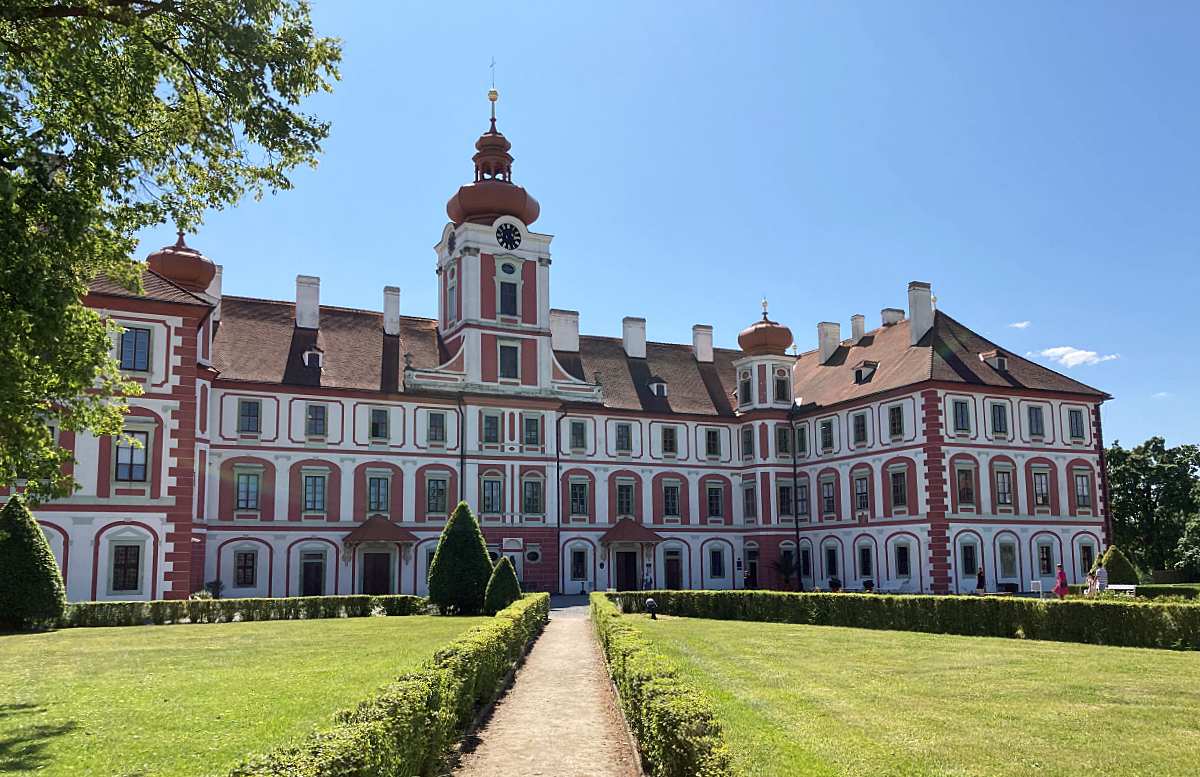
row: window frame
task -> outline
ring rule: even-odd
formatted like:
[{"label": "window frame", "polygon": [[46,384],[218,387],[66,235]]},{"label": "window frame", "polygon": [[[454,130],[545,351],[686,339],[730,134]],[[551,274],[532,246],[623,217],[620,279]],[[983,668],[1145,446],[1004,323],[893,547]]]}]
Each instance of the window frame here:
[{"label": "window frame", "polygon": [[568,421],[568,433],[569,449],[573,452],[585,452],[587,448],[587,431],[585,421],[578,419],[572,419]]},{"label": "window frame", "polygon": [[614,444],[617,455],[632,455],[632,424],[629,422],[616,422],[614,429]]},{"label": "window frame", "polygon": [[664,521],[670,521],[677,522],[682,520],[682,508],[681,504],[682,486],[681,481],[674,479],[666,479],[661,482],[662,494],[663,516]]},{"label": "window frame", "polygon": [[819,429],[821,448],[822,453],[830,453],[834,451],[835,447],[835,438],[833,430],[833,419],[824,419],[819,422]]},{"label": "window frame", "polygon": [[[234,579],[233,588],[244,589],[257,587],[257,579],[258,553],[256,549],[248,548],[235,548],[234,552],[233,567]],[[248,569],[249,575],[248,579],[242,575]],[[249,565],[243,563],[244,559],[249,559]]]},{"label": "window frame", "polygon": [[[1084,409],[1076,407],[1067,407],[1068,419],[1068,426],[1069,436],[1072,443],[1082,443],[1086,442],[1086,428],[1084,414]],[[1078,419],[1078,425],[1075,423]]]},{"label": "window frame", "polygon": [[584,478],[572,478],[568,483],[568,491],[569,513],[570,518],[590,518],[590,482]]},{"label": "window frame", "polygon": [[[239,435],[256,436],[262,434],[262,398],[240,397],[237,402],[237,431]],[[253,422],[253,428],[247,428],[246,422],[252,418]],[[245,412],[253,407],[254,413]]]},{"label": "window frame", "polygon": [[[893,553],[895,564],[897,578],[908,580],[912,577],[912,561],[911,557],[912,553],[910,542],[896,542],[893,547]],[[904,551],[902,557],[900,551]],[[903,565],[904,569],[900,569]],[[904,563],[901,563],[902,558]]]},{"label": "window frame", "polygon": [[[153,470],[152,454],[153,430],[132,428],[123,430],[121,434],[113,437],[113,480],[118,483],[146,484],[148,486],[152,482]],[[140,447],[123,443],[125,438],[137,439],[142,443]],[[128,451],[128,461],[122,462],[122,451]],[[141,477],[136,476],[136,469],[141,466]],[[122,476],[122,466],[127,468],[126,475]],[[141,461],[136,460],[140,457]]]},{"label": "window frame", "polygon": [[[107,592],[109,596],[126,595],[138,596],[145,593],[145,575],[144,560],[146,556],[146,540],[138,538],[121,539],[115,538],[108,543],[108,559]],[[122,579],[122,584],[131,579],[128,567],[129,559],[120,560],[119,556],[128,555],[118,552],[123,549],[127,550],[132,549],[136,551],[132,576],[136,583],[135,587],[118,587],[118,563],[125,567]]]},{"label": "window frame", "polygon": [[753,459],[755,455],[754,434],[754,429],[753,425],[743,425],[740,431],[740,440],[742,448],[741,453],[742,460],[749,459]]},{"label": "window frame", "polygon": [[[1033,503],[1036,511],[1053,512],[1053,500],[1052,496],[1053,484],[1050,468],[1042,466],[1031,469],[1031,476],[1033,487]],[[1044,485],[1044,489],[1038,486]]]},{"label": "window frame", "polygon": [[904,408],[902,404],[897,403],[888,406],[888,420],[889,438],[893,441],[902,440],[905,434],[904,423]]},{"label": "window frame", "polygon": [[757,502],[757,491],[754,483],[743,483],[742,488],[742,499],[743,519],[744,523],[751,524],[757,522],[758,515]]},{"label": "window frame", "polygon": [[[387,442],[390,438],[390,415],[389,408],[385,407],[371,407],[368,416],[368,427],[369,439],[373,442]],[[382,417],[382,429],[381,434],[378,424]]]},{"label": "window frame", "polygon": [[[678,430],[676,426],[668,424],[664,424],[660,429],[660,444],[663,457],[669,457],[673,458],[679,456],[678,434]],[[671,442],[668,448],[668,438]]]},{"label": "window frame", "polygon": [[[261,508],[261,488],[262,472],[257,469],[243,467],[234,469],[234,481],[235,491],[234,496],[236,512],[258,512]],[[247,484],[253,479],[253,502],[251,505],[249,500],[243,500],[243,479],[246,479]]]},{"label": "window frame", "polygon": [[[959,511],[969,507],[971,511],[977,511],[979,494],[976,479],[977,471],[975,467],[965,462],[956,462],[954,466],[955,476],[955,489],[957,497],[957,504]],[[964,494],[964,474],[966,480],[965,485],[969,490],[968,499]]]},{"label": "window frame", "polygon": [[[507,340],[497,340],[497,378],[501,381],[508,381],[519,382],[521,378],[521,346],[519,341]],[[505,357],[506,352],[510,352],[512,359],[512,374],[506,374]]]},{"label": "window frame", "polygon": [[719,544],[709,548],[709,577],[712,579],[726,579],[728,575],[726,567],[725,551],[724,547]]},{"label": "window frame", "polygon": [[542,417],[534,413],[522,414],[521,426],[522,444],[526,449],[540,449],[542,446]]},{"label": "window frame", "polygon": [[[635,481],[630,478],[617,478],[615,483],[616,489],[616,509],[618,517],[632,517],[635,512],[636,486]],[[622,504],[626,499],[627,493],[627,500],[626,504]]]},{"label": "window frame", "polygon": [[951,398],[952,418],[952,431],[955,436],[968,436],[972,433],[971,412],[971,404],[970,400],[962,398]]},{"label": "window frame", "polygon": [[305,405],[305,437],[309,440],[323,440],[328,438],[329,419],[328,404],[323,402],[307,401]]},{"label": "window frame", "polygon": [[[444,447],[447,443],[447,432],[446,415],[445,411],[437,410],[428,410],[426,413],[426,444],[430,447]],[[438,420],[438,424],[433,423],[435,416]],[[435,429],[439,430],[435,436]]]},{"label": "window frame", "polygon": [[[390,514],[391,498],[391,473],[380,471],[367,471],[366,476],[366,505],[367,513],[373,515],[386,515]],[[378,485],[382,483],[382,489]]]},{"label": "window frame", "polygon": [[[907,514],[909,506],[908,472],[906,466],[889,467],[889,484],[891,504],[893,514]],[[897,482],[900,486],[900,499],[897,499]]]},{"label": "window frame", "polygon": [[831,476],[820,478],[819,482],[821,503],[821,514],[823,518],[830,517],[837,518],[837,480]]},{"label": "window frame", "polygon": [[[425,474],[425,516],[445,516],[449,514],[449,492],[450,478],[448,474],[443,472]],[[442,509],[437,509],[434,499],[440,499]],[[441,485],[434,487],[435,483]]]},{"label": "window frame", "polygon": [[[523,516],[541,517],[545,515],[545,487],[544,478],[531,474],[523,477],[521,481],[521,511]],[[536,486],[536,504],[531,509],[530,500],[530,486]]]},{"label": "window frame", "polygon": [[497,447],[503,444],[503,412],[486,410],[481,413],[479,437],[481,446],[490,447]]},{"label": "window frame", "polygon": [[[152,360],[153,328],[123,325],[124,331],[118,336],[118,354],[117,361],[122,372],[128,372],[147,373],[151,372]],[[131,360],[133,366],[126,366],[126,338],[132,335],[133,340]],[[138,340],[140,335],[144,335],[144,351],[139,351],[140,344]],[[144,366],[137,365],[144,362]]]},{"label": "window frame", "polygon": [[1044,440],[1046,436],[1045,431],[1045,407],[1040,404],[1031,404],[1027,406],[1027,420],[1030,438],[1034,440]]},{"label": "window frame", "polygon": [[[709,481],[705,485],[705,494],[708,520],[711,522],[723,523],[726,517],[724,507],[724,495],[725,489],[722,483]],[[714,512],[714,493],[716,497],[716,509]]]},{"label": "window frame", "polygon": [[505,513],[505,480],[502,474],[495,474],[490,472],[483,475],[480,479],[480,489],[479,508],[481,516],[499,516]]},{"label": "window frame", "polygon": [[870,476],[867,474],[860,473],[853,476],[853,487],[856,512],[869,512],[871,508],[870,505]]},{"label": "window frame", "polygon": [[716,428],[705,428],[705,448],[706,458],[710,459],[720,459],[722,455],[722,448],[720,436],[720,430]]},{"label": "window frame", "polygon": [[853,446],[857,447],[869,446],[868,422],[868,414],[865,410],[851,414],[852,438]]},{"label": "window frame", "polygon": [[[329,475],[328,471],[301,471],[302,504],[302,517],[324,517],[328,511],[328,487]],[[318,502],[316,498],[319,494],[319,506],[315,506]]]}]

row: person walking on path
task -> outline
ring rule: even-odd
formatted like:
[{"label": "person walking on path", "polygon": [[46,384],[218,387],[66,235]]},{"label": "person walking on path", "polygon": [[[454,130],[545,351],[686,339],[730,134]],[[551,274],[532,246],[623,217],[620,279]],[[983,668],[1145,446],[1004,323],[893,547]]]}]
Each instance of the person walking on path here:
[{"label": "person walking on path", "polygon": [[1063,599],[1067,594],[1069,590],[1067,582],[1067,578],[1062,563],[1057,564],[1056,581],[1053,591],[1059,599]]},{"label": "person walking on path", "polygon": [[986,577],[984,568],[980,566],[977,573],[977,583],[976,592],[980,594],[986,593]]},{"label": "person walking on path", "polygon": [[1099,592],[1107,591],[1108,583],[1108,574],[1106,569],[1102,560],[1098,564],[1098,565],[1095,571],[1095,576]]}]

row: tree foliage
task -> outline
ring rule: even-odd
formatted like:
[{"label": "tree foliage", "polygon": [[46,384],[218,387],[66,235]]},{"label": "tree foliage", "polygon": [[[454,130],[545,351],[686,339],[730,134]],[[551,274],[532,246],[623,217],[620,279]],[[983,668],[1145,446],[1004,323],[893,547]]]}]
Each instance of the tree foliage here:
[{"label": "tree foliage", "polygon": [[484,603],[484,612],[489,615],[493,615],[507,607],[521,597],[521,588],[511,561],[507,556],[502,556],[494,566],[486,588]]},{"label": "tree foliage", "polygon": [[308,5],[301,0],[6,0],[0,6],[0,343],[0,487],[26,478],[31,500],[70,493],[73,485],[61,466],[71,455],[55,446],[50,427],[112,434],[121,430],[122,398],[136,392],[136,385],[122,379],[109,352],[110,334],[98,314],[80,305],[90,282],[100,273],[134,290],[140,282],[139,265],[131,259],[137,230],[170,220],[187,230],[197,225],[206,209],[227,207],[243,197],[290,188],[289,172],[299,165],[314,164],[329,125],[300,111],[301,101],[336,81],[340,44],[313,31]]},{"label": "tree foliage", "polygon": [[492,573],[492,564],[476,517],[465,502],[460,502],[444,527],[428,573],[429,598],[444,614],[473,615],[482,612],[486,592]]},{"label": "tree foliage", "polygon": [[1111,545],[1102,558],[1102,562],[1106,570],[1109,584],[1126,585],[1135,585],[1141,582],[1141,574],[1133,562],[1115,545]]},{"label": "tree foliage", "polygon": [[45,536],[20,496],[11,497],[0,513],[0,629],[21,629],[43,625],[52,625],[63,617],[66,605],[66,595],[61,573]]},{"label": "tree foliage", "polygon": [[1197,499],[1197,488],[1200,481],[1200,447],[1185,444],[1169,449],[1162,437],[1153,437],[1140,445],[1126,450],[1116,441],[1106,451],[1109,488],[1109,508],[1111,513],[1114,543],[1126,549],[1135,565],[1147,570],[1171,568],[1178,562],[1179,542],[1189,521],[1194,519],[1200,509]]}]

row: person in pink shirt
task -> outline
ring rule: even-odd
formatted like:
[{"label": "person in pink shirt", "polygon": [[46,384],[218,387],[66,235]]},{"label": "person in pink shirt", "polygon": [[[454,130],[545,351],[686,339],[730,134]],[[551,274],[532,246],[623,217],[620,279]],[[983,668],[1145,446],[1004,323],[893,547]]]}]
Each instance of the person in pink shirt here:
[{"label": "person in pink shirt", "polygon": [[1069,592],[1066,574],[1061,563],[1057,565],[1056,582],[1053,591],[1060,599],[1064,598]]}]

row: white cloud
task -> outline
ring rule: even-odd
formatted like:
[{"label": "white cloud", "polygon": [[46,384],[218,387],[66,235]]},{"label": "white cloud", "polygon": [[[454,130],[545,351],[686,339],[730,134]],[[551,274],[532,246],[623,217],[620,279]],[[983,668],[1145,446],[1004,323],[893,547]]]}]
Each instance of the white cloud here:
[{"label": "white cloud", "polygon": [[1174,395],[1170,392],[1166,391],[1160,391],[1152,394],[1150,398],[1157,399],[1166,399],[1171,397]]},{"label": "white cloud", "polygon": [[1028,320],[1024,320],[1011,323],[1007,325],[1009,328],[1020,329],[1026,329],[1031,326],[1032,322]]},{"label": "white cloud", "polygon": [[1097,352],[1081,349],[1070,346],[1058,346],[1039,351],[1036,355],[1043,357],[1069,368],[1084,365],[1089,366],[1118,359],[1120,354],[1101,355]]}]

